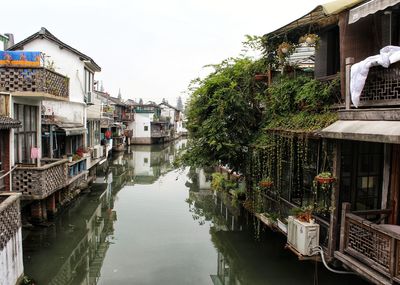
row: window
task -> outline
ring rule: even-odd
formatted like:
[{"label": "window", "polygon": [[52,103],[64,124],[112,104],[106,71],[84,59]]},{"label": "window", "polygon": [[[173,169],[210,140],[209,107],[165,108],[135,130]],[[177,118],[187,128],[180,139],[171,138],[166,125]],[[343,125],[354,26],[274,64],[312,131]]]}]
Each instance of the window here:
[{"label": "window", "polygon": [[87,146],[92,146],[92,132],[93,128],[92,126],[93,122],[92,121],[88,121],[87,124]]},{"label": "window", "polygon": [[33,161],[30,157],[30,152],[32,147],[37,147],[37,125],[38,107],[18,104],[14,104],[14,118],[15,118],[22,122],[22,126],[20,128],[16,128],[14,134],[15,163],[32,163]]},{"label": "window", "polygon": [[87,146],[91,147],[92,146],[100,144],[100,121],[87,121]]},{"label": "window", "polygon": [[144,126],[144,131],[148,131],[148,126]]},{"label": "window", "polygon": [[91,93],[93,90],[94,75],[92,72],[85,68],[84,71],[84,78],[85,82],[84,86],[85,96],[85,102],[91,101],[91,98],[87,98],[86,96],[89,96],[89,91],[91,95]]},{"label": "window", "polygon": [[341,177],[340,181],[341,197],[342,202],[350,202],[353,210],[358,210],[381,209],[381,194],[383,174],[383,144],[362,142],[343,142],[341,146]]}]

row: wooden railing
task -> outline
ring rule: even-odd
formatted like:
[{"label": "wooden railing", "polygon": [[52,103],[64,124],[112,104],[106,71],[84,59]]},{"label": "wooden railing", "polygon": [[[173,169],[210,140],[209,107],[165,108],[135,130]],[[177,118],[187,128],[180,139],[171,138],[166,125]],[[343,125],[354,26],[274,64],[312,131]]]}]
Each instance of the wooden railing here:
[{"label": "wooden railing", "polygon": [[[400,62],[391,65],[387,68],[380,66],[375,66],[370,68],[362,93],[361,92],[359,107],[383,107],[400,106]],[[346,58],[346,109],[349,110],[351,106],[350,91],[350,70],[354,62],[354,58]]]},{"label": "wooden railing", "polygon": [[395,63],[386,68],[379,66],[370,68],[366,82],[360,98],[360,106],[391,106],[400,105],[400,63]]},{"label": "wooden railing", "polygon": [[69,97],[69,78],[51,70],[41,67],[34,68],[12,67],[4,67],[0,67],[0,91],[7,92],[30,92],[34,94],[45,93],[61,99],[67,100]]},{"label": "wooden railing", "polygon": [[[350,207],[350,203],[343,203],[340,239],[340,247],[339,251],[356,259],[367,266],[393,280],[400,281],[400,265],[399,261],[400,253],[400,226],[383,224],[376,224],[349,211]],[[387,215],[390,210],[383,210],[378,210],[368,211],[359,214],[368,216],[373,215]]]}]

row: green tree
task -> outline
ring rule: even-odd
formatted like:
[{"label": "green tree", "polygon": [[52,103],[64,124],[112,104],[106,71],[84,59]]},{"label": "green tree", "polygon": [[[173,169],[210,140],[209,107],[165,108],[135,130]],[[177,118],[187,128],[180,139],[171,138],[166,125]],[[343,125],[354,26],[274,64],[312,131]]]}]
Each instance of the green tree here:
[{"label": "green tree", "polygon": [[257,99],[266,89],[265,83],[254,82],[255,73],[266,72],[262,61],[255,61],[248,58],[236,58],[226,60],[217,65],[212,65],[215,71],[203,79],[195,79],[189,87],[191,94],[187,107],[188,128],[190,136],[187,151],[180,157],[182,165],[201,166],[206,166],[219,164],[226,165],[235,171],[244,172],[244,163],[248,147],[254,135],[259,128],[261,113]]}]

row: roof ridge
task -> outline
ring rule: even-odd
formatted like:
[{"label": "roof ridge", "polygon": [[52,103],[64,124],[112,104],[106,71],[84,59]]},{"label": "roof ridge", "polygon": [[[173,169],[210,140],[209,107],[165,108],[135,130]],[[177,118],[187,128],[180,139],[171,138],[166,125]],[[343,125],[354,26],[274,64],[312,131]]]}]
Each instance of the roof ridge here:
[{"label": "roof ridge", "polygon": [[24,39],[7,49],[8,50],[15,50],[21,48],[21,47],[39,37],[44,37],[56,43],[74,53],[80,57],[85,60],[90,60],[93,64],[98,70],[99,71],[101,71],[101,67],[90,57],[69,45],[60,40],[55,36],[47,29],[45,27],[41,27],[39,31]]}]

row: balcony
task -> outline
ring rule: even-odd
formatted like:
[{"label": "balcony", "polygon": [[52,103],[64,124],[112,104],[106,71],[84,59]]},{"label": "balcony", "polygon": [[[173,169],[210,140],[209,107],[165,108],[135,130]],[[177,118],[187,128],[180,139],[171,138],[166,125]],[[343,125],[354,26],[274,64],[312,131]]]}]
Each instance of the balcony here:
[{"label": "balcony", "polygon": [[340,250],[335,252],[335,257],[351,268],[355,271],[365,276],[372,282],[376,284],[394,284],[390,281],[400,282],[400,226],[386,224],[374,223],[360,216],[375,216],[382,217],[390,213],[390,210],[376,210],[350,213],[350,204],[344,203],[343,205],[340,238]]},{"label": "balcony", "polygon": [[381,66],[377,66],[370,68],[366,82],[360,98],[360,106],[370,107],[374,107],[385,106],[383,107],[400,106],[400,63],[395,63],[386,68]]},{"label": "balcony", "polygon": [[168,131],[166,130],[158,130],[160,129],[153,130],[153,129],[152,127],[151,133],[151,137],[154,138],[158,138],[167,137],[168,135]]},{"label": "balcony", "polygon": [[41,159],[41,166],[38,166],[30,164],[18,165],[16,169],[13,172],[12,182],[13,184],[13,191],[22,193],[22,199],[28,200],[43,199],[47,197],[56,191],[64,187],[68,184],[68,178],[67,167],[68,159]]},{"label": "balcony", "polygon": [[127,122],[134,121],[134,113],[122,113],[121,117],[123,122]]},{"label": "balcony", "polygon": [[37,98],[55,100],[61,100],[68,101],[69,95],[69,78],[46,68],[42,67],[33,68],[33,67],[26,68],[20,67],[6,67],[2,66],[0,69],[0,91],[12,93],[13,96],[19,96]]}]

